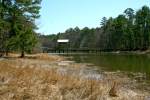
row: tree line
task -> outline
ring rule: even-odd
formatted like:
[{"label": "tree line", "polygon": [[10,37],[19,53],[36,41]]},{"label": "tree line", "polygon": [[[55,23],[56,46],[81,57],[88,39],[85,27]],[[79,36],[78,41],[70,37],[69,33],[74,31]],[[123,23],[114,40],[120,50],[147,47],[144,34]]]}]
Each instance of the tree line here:
[{"label": "tree line", "polygon": [[77,28],[79,27],[71,28],[67,29],[64,33],[61,33],[44,36],[41,36],[41,40],[43,38],[45,38],[46,41],[43,40],[42,42],[43,46],[46,46],[52,48],[57,48],[57,39],[69,39],[70,41],[70,48],[89,48],[98,49],[106,51],[115,51],[119,50],[124,51],[146,50],[149,49],[150,43],[150,8],[147,6],[143,6],[142,8],[136,11],[131,8],[128,8],[123,12],[124,13],[119,15],[115,18],[110,17],[110,18],[103,17],[100,23],[100,27],[89,29],[91,28],[86,27],[82,29]]},{"label": "tree line", "polygon": [[6,53],[6,55],[11,51],[16,51],[21,53],[21,57],[24,57],[25,52],[31,52],[33,48],[37,42],[37,34],[35,33],[35,29],[37,29],[37,27],[34,20],[40,17],[39,12],[41,7],[40,6],[41,0],[0,0],[0,51],[2,54]]}]

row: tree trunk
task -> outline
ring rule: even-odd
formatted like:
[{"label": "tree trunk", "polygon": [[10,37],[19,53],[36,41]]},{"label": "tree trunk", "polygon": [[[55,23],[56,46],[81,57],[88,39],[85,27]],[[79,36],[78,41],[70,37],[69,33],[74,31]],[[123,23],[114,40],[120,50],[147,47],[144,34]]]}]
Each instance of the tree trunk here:
[{"label": "tree trunk", "polygon": [[10,55],[9,54],[9,50],[7,48],[5,52],[6,56]]},{"label": "tree trunk", "polygon": [[24,58],[25,56],[25,52],[23,50],[21,53],[21,58]]},{"label": "tree trunk", "polygon": [[6,56],[8,56],[8,51],[6,51]]}]

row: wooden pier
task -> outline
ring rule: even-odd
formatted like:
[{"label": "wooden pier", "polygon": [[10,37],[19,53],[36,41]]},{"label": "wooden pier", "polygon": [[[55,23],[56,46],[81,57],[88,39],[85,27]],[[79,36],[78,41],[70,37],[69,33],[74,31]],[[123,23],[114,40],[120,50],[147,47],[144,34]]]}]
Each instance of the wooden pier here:
[{"label": "wooden pier", "polygon": [[105,50],[95,49],[55,49],[45,48],[47,49],[43,49],[43,53],[98,53],[103,51]]}]

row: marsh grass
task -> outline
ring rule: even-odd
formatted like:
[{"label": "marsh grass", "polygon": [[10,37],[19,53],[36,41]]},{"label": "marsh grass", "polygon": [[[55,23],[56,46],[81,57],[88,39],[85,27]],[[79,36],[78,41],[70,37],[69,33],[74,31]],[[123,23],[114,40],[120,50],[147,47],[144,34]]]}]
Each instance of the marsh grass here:
[{"label": "marsh grass", "polygon": [[[136,95],[128,94],[120,89],[117,89],[117,92],[120,92],[117,97],[111,97],[111,95],[109,95],[109,92],[112,87],[114,83],[111,79],[103,80],[86,79],[76,76],[74,76],[66,74],[63,75],[59,73],[58,72],[59,67],[57,68],[53,68],[52,64],[49,68],[43,68],[41,63],[40,63],[42,59],[46,64],[45,60],[49,62],[58,61],[63,58],[61,58],[57,56],[48,57],[47,55],[39,55],[37,56],[31,56],[30,55],[31,59],[26,58],[22,59],[18,58],[15,58],[15,60],[6,60],[0,61],[0,100],[109,100],[141,100],[145,97],[137,94]],[[41,64],[40,66],[37,66],[37,64]],[[35,63],[30,63],[33,62]]]}]

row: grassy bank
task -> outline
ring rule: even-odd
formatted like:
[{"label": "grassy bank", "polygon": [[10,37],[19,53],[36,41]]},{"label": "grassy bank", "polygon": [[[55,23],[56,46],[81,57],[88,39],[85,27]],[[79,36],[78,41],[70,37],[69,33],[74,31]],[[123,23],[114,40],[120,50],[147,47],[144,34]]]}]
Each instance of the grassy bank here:
[{"label": "grassy bank", "polygon": [[130,82],[132,82],[126,76],[120,78],[120,77],[116,75],[108,74],[103,75],[99,73],[91,72],[89,67],[87,67],[87,64],[78,64],[70,61],[66,61],[65,58],[59,56],[53,55],[42,54],[32,55],[27,55],[27,57],[22,59],[18,57],[17,53],[16,55],[12,54],[8,57],[0,59],[0,100],[144,100],[148,94],[149,93],[138,90],[133,90],[128,87],[124,86]]}]

